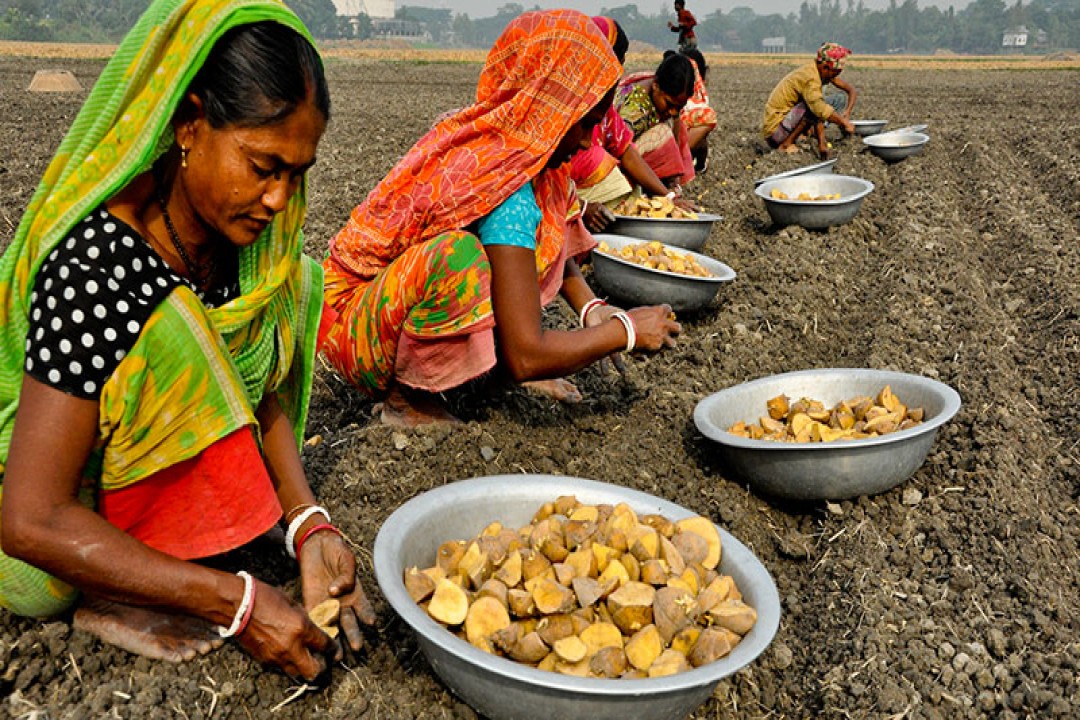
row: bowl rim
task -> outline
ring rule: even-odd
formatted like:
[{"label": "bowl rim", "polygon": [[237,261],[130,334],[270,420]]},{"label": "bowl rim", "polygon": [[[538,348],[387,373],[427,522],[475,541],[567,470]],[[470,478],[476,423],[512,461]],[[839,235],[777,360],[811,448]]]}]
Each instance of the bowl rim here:
[{"label": "bowl rim", "polygon": [[868,127],[880,124],[882,126],[886,125],[890,121],[886,120],[871,120],[861,119],[859,120],[852,120],[851,123],[857,127]]},{"label": "bowl rim", "polygon": [[[898,371],[864,368],[820,368],[794,371],[766,376],[731,386],[707,396],[696,404],[693,415],[695,424],[700,432],[708,438],[723,445],[739,448],[757,450],[829,452],[851,450],[893,444],[911,438],[933,432],[953,418],[959,410],[962,404],[959,393],[949,385],[929,377]],[[737,393],[756,386],[809,376],[843,376],[853,372],[872,375],[887,383],[897,380],[913,380],[925,385],[941,397],[943,401],[943,407],[940,413],[914,427],[871,438],[829,442],[783,442],[745,438],[729,433],[726,428],[719,428],[709,420],[711,407],[724,404]]]},{"label": "bowl rim", "polygon": [[653,268],[648,268],[603,251],[599,249],[599,242],[603,239],[613,238],[629,241],[636,243],[661,241],[649,241],[639,238],[612,233],[600,233],[592,235],[597,241],[597,245],[592,252],[604,258],[629,268],[681,280],[686,280],[708,284],[730,282],[736,279],[737,274],[731,267],[720,261],[692,250],[660,242],[664,247],[678,253],[692,255],[701,264],[714,273],[712,277],[704,277],[687,275]]},{"label": "bowl rim", "polygon": [[627,487],[577,477],[527,473],[484,476],[454,481],[415,496],[400,506],[384,521],[377,534],[373,550],[373,564],[377,582],[385,598],[399,617],[424,639],[472,666],[486,669],[499,678],[550,690],[577,692],[588,696],[641,695],[661,696],[712,684],[739,671],[757,659],[771,644],[778,630],[782,609],[775,581],[764,564],[747,546],[714,522],[721,535],[723,552],[749,564],[760,582],[757,590],[763,595],[755,607],[759,617],[752,630],[761,632],[749,642],[744,638],[732,652],[744,647],[736,662],[725,665],[724,658],[691,670],[660,678],[637,679],[576,677],[538,669],[511,659],[486,653],[468,643],[431,618],[406,592],[403,581],[394,572],[388,548],[398,547],[404,534],[402,518],[410,513],[436,512],[452,498],[457,501],[473,496],[484,496],[490,486],[500,484],[521,484],[526,477],[551,485],[555,494],[569,485],[586,496],[615,492],[637,512],[644,507],[675,520],[695,515],[693,511],[662,498]]},{"label": "bowl rim", "polygon": [[[863,137],[863,144],[868,146],[873,149],[898,150],[905,150],[916,147],[920,147],[928,142],[930,138],[927,134],[919,132],[901,132],[894,131],[887,133],[881,133],[874,135]],[[883,142],[884,141],[899,141],[899,138],[914,137],[916,142],[905,145],[901,145]]]},{"label": "bowl rim", "polygon": [[[875,189],[875,184],[871,181],[857,176],[833,174],[833,179],[854,180],[863,184],[863,188],[852,195],[833,200],[805,200],[773,198],[767,192],[773,188],[772,184],[778,180],[770,180],[761,184],[754,188],[754,194],[761,198],[767,203],[774,203],[778,205],[787,205],[812,208],[816,207],[841,206],[861,200]],[[780,180],[787,180],[792,178],[780,178]]]},{"label": "bowl rim", "polygon": [[809,174],[827,174],[819,171],[833,168],[837,162],[838,158],[833,158],[828,160],[775,174],[754,180],[755,187],[769,181]]},{"label": "bowl rim", "polygon": [[624,222],[631,221],[662,222],[685,224],[702,223],[706,222],[711,223],[718,222],[724,218],[720,215],[708,213],[698,213],[698,218],[660,218],[637,216],[623,215],[613,213],[615,220]]},{"label": "bowl rim", "polygon": [[901,134],[912,133],[924,133],[925,135],[929,125],[928,123],[918,123],[879,133],[881,135]]}]

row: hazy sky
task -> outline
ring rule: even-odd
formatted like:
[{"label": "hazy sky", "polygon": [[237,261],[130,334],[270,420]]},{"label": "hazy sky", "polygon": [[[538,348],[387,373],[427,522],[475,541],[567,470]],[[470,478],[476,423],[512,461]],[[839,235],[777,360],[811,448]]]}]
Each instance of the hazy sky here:
[{"label": "hazy sky", "polygon": [[[618,7],[628,4],[636,4],[641,12],[648,15],[672,12],[672,0],[513,0],[528,9],[538,5],[542,8],[570,7],[595,15],[604,7]],[[735,7],[751,7],[759,15],[774,13],[797,13],[803,0],[686,0],[686,5],[700,20],[717,9],[726,12]],[[511,0],[396,0],[396,6],[410,5],[447,8],[456,13],[465,13],[474,18],[494,16],[496,10]],[[920,8],[934,6],[946,8],[952,5],[957,11],[967,6],[971,0],[917,0]],[[890,0],[862,0],[868,9],[882,9],[888,7]],[[842,0],[841,6],[846,8],[846,0]]]}]

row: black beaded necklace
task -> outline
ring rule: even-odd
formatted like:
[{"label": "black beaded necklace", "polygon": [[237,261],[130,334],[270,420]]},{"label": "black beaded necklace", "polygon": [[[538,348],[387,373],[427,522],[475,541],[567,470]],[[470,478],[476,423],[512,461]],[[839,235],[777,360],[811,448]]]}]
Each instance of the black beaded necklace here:
[{"label": "black beaded necklace", "polygon": [[172,222],[163,192],[159,184],[157,198],[170,239],[186,268],[193,284],[197,287],[202,288],[206,286],[213,276],[216,268],[216,255],[212,255],[210,259],[204,266],[194,262],[185,249]]}]

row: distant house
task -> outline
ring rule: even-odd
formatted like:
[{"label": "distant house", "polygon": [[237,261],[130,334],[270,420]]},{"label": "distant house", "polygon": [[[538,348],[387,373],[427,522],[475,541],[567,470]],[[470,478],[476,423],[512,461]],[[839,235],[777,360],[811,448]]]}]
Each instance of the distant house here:
[{"label": "distant house", "polygon": [[363,14],[373,19],[392,19],[395,15],[395,0],[332,0],[338,17],[353,17]]},{"label": "distant house", "polygon": [[1029,33],[1027,27],[1022,25],[1007,30],[1003,33],[1002,42],[1002,47],[1008,50],[1021,50],[1028,45]]},{"label": "distant house", "polygon": [[785,53],[787,52],[785,36],[779,36],[775,37],[771,37],[763,38],[761,42],[762,48],[762,52],[767,53]]},{"label": "distant house", "polygon": [[424,23],[410,20],[390,19],[372,19],[372,36],[379,39],[402,39],[414,41],[431,42],[432,38]]}]

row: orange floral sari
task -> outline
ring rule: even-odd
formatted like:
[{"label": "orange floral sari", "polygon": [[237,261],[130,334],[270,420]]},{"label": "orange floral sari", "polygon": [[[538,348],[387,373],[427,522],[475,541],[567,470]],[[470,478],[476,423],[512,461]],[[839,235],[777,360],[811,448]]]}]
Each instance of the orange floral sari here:
[{"label": "orange floral sari", "polygon": [[[478,240],[466,230],[530,181],[543,217],[537,233],[536,265],[543,296],[549,300],[560,286],[567,249],[567,220],[571,194],[569,165],[546,170],[546,163],[561,139],[617,82],[621,69],[606,37],[585,14],[569,10],[528,12],[511,21],[490,52],[478,84],[476,102],[440,122],[422,138],[352,213],[347,224],[332,241],[325,265],[326,302],[339,314],[323,344],[324,355],[347,380],[372,396],[382,392],[393,378],[426,390],[449,389],[490,369],[495,363],[489,265]],[[489,338],[462,340],[463,334],[486,333]],[[440,352],[451,345],[463,348],[458,354]],[[448,362],[461,369],[448,373]]]}]

